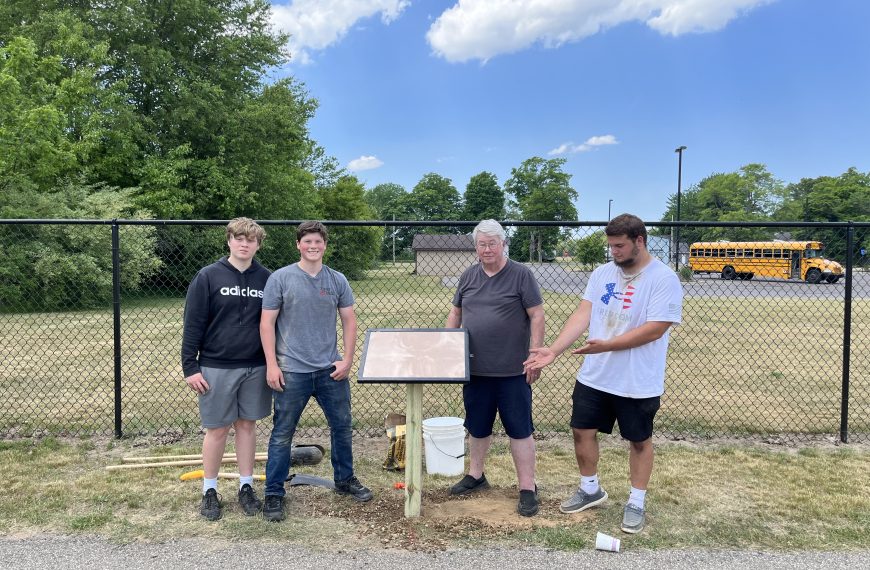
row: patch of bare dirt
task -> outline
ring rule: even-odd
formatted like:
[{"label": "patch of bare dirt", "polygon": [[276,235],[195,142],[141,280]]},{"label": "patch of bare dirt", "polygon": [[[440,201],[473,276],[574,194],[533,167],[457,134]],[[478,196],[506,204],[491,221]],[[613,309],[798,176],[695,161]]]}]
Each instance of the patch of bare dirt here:
[{"label": "patch of bare dirt", "polygon": [[581,513],[567,517],[558,511],[559,499],[542,497],[541,511],[535,517],[522,517],[516,511],[518,496],[516,489],[494,488],[463,497],[450,496],[448,489],[424,491],[420,518],[406,518],[404,508],[404,490],[378,491],[370,502],[358,503],[343,497],[336,497],[323,488],[295,487],[290,492],[290,509],[299,516],[314,517],[333,517],[354,522],[360,539],[367,543],[378,542],[385,548],[422,551],[444,550],[457,540],[463,540],[508,538],[517,533],[543,527],[557,527],[580,522],[591,514]]}]

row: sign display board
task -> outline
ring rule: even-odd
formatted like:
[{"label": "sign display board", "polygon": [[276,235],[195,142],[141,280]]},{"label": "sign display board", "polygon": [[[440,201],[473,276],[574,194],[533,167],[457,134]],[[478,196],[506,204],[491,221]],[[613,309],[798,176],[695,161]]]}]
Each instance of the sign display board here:
[{"label": "sign display board", "polygon": [[366,333],[358,377],[359,383],[467,383],[470,378],[468,335],[465,329],[432,328],[428,329],[368,329]]}]

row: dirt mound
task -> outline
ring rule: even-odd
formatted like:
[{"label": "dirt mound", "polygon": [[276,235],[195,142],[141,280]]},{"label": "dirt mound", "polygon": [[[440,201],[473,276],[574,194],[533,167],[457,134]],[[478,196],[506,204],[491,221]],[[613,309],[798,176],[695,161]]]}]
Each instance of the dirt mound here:
[{"label": "dirt mound", "polygon": [[406,518],[404,510],[404,490],[394,490],[376,493],[372,502],[358,503],[342,498],[330,500],[331,493],[323,489],[298,487],[293,490],[292,508],[301,516],[337,517],[353,522],[366,543],[375,537],[384,547],[408,550],[442,550],[448,547],[447,541],[504,538],[536,528],[563,526],[581,521],[588,513],[566,516],[558,511],[559,498],[541,495],[541,512],[533,517],[522,517],[516,511],[518,493],[516,489],[494,488],[464,497],[452,497],[446,488],[428,491],[423,494],[420,518]]}]

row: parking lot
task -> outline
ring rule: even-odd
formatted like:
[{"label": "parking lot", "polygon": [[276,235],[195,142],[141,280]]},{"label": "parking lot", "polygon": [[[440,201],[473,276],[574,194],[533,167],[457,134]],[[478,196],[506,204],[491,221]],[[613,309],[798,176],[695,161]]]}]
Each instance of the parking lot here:
[{"label": "parking lot", "polygon": [[[833,284],[826,283],[810,284],[803,281],[762,278],[754,278],[748,281],[738,280],[725,280],[715,274],[696,274],[692,280],[683,284],[686,297],[762,297],[782,298],[787,297],[802,298],[843,299],[845,295],[846,283],[844,278]],[[570,271],[557,264],[528,264],[542,289],[550,292],[582,295],[591,272],[585,271]],[[854,272],[852,283],[852,296],[853,300],[870,298],[870,272]]]}]

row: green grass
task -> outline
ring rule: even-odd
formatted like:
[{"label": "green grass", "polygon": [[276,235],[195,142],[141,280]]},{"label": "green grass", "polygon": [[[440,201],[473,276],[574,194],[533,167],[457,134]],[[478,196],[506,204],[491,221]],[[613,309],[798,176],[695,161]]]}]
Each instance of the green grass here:
[{"label": "green grass", "polygon": [[[765,447],[659,444],[647,501],[648,523],[643,533],[632,537],[619,532],[622,508],[628,494],[627,449],[613,437],[603,439],[600,467],[601,480],[611,497],[604,507],[572,515],[559,514],[557,505],[577,487],[577,468],[568,436],[559,436],[538,442],[537,478],[543,509],[529,520],[512,513],[516,502],[515,472],[505,441],[497,437],[485,469],[494,489],[477,498],[451,498],[445,491],[455,478],[423,474],[423,514],[418,520],[403,517],[403,494],[391,487],[404,476],[380,469],[387,446],[387,438],[355,438],[356,473],[376,494],[374,502],[362,505],[317,488],[290,488],[288,521],[279,525],[241,515],[235,503],[236,481],[220,480],[219,489],[225,500],[225,517],[218,523],[206,523],[198,515],[200,481],[180,482],[177,477],[189,467],[107,472],[104,465],[120,463],[121,456],[198,452],[199,439],[187,439],[172,445],[160,445],[149,439],[21,440],[0,442],[0,461],[6,468],[6,492],[0,495],[0,535],[42,533],[101,536],[116,542],[176,540],[195,535],[228,541],[277,541],[326,550],[382,547],[384,538],[395,548],[434,549],[468,547],[535,545],[562,550],[591,549],[597,530],[621,537],[624,549],[695,548],[786,551],[813,550],[844,551],[870,549],[870,449],[825,447],[782,450]],[[330,478],[331,474],[328,460],[304,471]],[[496,517],[484,513],[493,506],[504,511]]]},{"label": "green grass", "polygon": [[[839,432],[842,365],[842,301],[794,298],[689,298],[685,300],[683,324],[672,330],[665,393],[657,425],[659,433],[700,435],[778,433],[833,434]],[[44,429],[57,433],[112,432],[114,407],[112,317],[106,310],[62,313],[0,314],[0,356],[4,371],[0,396],[0,429],[25,434]],[[138,298],[122,304],[122,359],[123,421],[125,433],[153,432],[164,427],[198,430],[197,402],[183,382],[179,362],[183,298]],[[353,283],[359,326],[357,354],[361,353],[366,328],[443,327],[454,290],[442,285],[440,278],[411,275],[413,264],[384,264],[365,280]],[[870,301],[858,300],[853,303],[850,430],[864,438],[870,429]],[[534,389],[536,427],[543,431],[565,431],[570,413],[570,396],[581,357],[565,354],[544,372]],[[353,385],[354,426],[379,434],[385,414],[405,410],[405,387],[398,385]],[[464,415],[459,386],[426,386],[424,408],[426,415]],[[552,341],[577,303],[579,296],[544,292],[548,342]],[[326,424],[317,406],[310,406],[301,420],[303,428]]]}]

